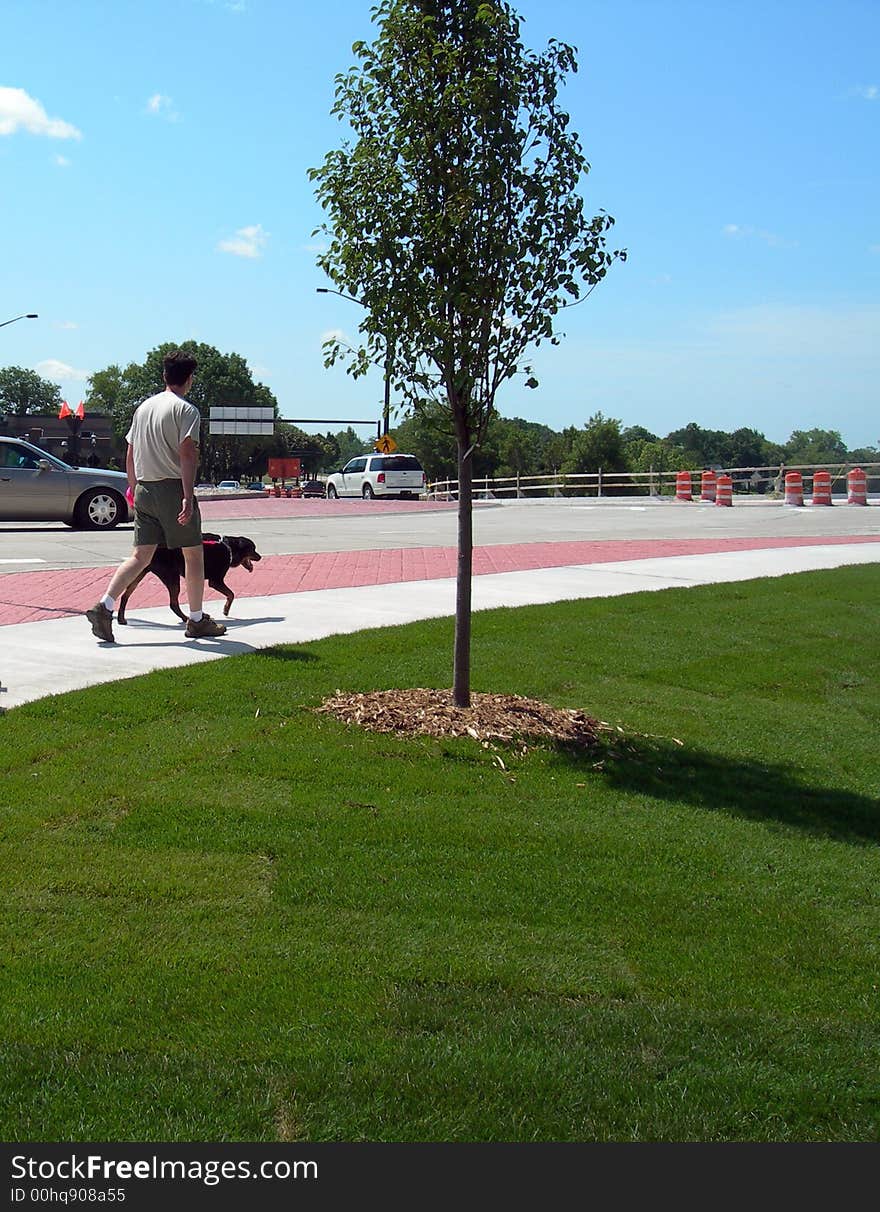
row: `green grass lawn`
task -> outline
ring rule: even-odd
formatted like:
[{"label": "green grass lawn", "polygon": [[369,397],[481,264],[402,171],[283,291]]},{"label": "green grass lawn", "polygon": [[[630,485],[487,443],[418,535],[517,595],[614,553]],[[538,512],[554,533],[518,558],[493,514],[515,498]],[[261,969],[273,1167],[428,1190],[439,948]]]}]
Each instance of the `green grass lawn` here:
[{"label": "green grass lawn", "polygon": [[878,653],[879,567],[871,566],[745,583],[474,615],[473,689],[520,694],[587,711],[624,730],[595,754],[536,749],[498,761],[472,741],[405,740],[362,732],[311,710],[336,689],[450,685],[452,625],[448,619],[241,656],[41,701],[0,718],[0,839],[3,881],[0,938],[0,1133],[5,1140],[877,1140],[880,1135],[880,787]]}]

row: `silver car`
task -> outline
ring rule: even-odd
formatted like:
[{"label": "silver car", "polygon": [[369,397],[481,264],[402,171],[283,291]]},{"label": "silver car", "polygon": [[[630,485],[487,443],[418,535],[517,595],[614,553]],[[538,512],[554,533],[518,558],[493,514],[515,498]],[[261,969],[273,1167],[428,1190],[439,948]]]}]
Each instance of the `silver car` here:
[{"label": "silver car", "polygon": [[130,517],[125,495],[128,479],[124,472],[88,467],[75,468],[30,443],[20,439],[0,436],[0,521],[62,521],[74,527],[98,530],[111,529]]}]

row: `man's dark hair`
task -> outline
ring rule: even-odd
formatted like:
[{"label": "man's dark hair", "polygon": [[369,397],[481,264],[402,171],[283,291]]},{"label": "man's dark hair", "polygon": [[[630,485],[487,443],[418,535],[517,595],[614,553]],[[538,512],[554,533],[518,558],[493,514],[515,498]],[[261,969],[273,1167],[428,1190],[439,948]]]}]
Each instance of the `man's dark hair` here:
[{"label": "man's dark hair", "polygon": [[165,356],[163,360],[163,370],[165,382],[170,386],[182,386],[197,368],[197,361],[193,356],[179,349]]}]

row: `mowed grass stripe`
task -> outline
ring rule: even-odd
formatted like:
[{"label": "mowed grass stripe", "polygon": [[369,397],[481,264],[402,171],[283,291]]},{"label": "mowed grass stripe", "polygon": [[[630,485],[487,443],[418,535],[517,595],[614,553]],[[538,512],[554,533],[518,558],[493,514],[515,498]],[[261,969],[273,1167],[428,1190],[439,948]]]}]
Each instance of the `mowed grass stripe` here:
[{"label": "mowed grass stripe", "polygon": [[449,685],[452,622],[441,620],[253,654],[43,700],[4,715],[0,753],[0,913],[0,1123],[6,1139],[525,1140],[537,1139],[866,1140],[880,1137],[878,998],[880,711],[876,617],[880,569],[869,566],[761,581],[474,615],[473,689],[526,695],[593,713],[613,726],[599,752],[484,750],[470,740],[400,739],[353,729],[311,710],[335,690]]}]

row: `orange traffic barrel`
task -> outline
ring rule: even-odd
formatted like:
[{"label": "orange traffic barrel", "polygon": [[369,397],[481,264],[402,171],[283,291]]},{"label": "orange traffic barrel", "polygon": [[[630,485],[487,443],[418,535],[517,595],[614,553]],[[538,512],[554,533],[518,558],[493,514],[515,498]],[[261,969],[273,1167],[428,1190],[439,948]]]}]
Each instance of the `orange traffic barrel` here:
[{"label": "orange traffic barrel", "polygon": [[730,475],[723,473],[717,477],[715,506],[732,506],[732,479]]},{"label": "orange traffic barrel", "polygon": [[831,483],[831,478],[830,473],[826,470],[818,470],[814,472],[813,478],[812,505],[823,505],[832,506]]},{"label": "orange traffic barrel", "polygon": [[716,475],[714,471],[710,470],[703,470],[701,480],[701,501],[714,501],[716,497]]},{"label": "orange traffic barrel", "polygon": [[803,506],[803,487],[802,476],[799,471],[790,471],[785,474],[785,491],[784,502],[786,505]]},{"label": "orange traffic barrel", "polygon": [[867,505],[867,481],[865,472],[860,468],[854,468],[848,474],[848,504]]},{"label": "orange traffic barrel", "polygon": [[692,501],[692,483],[690,471],[679,471],[676,475],[676,500],[687,501]]}]

